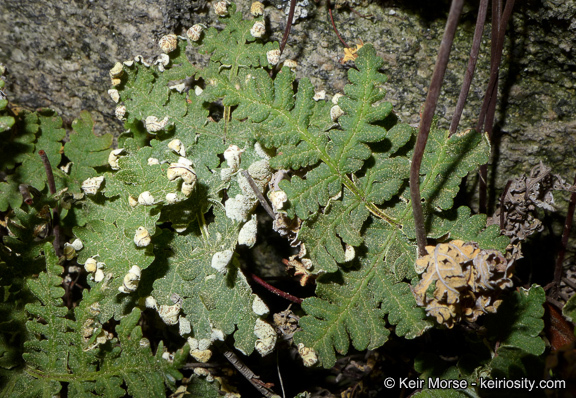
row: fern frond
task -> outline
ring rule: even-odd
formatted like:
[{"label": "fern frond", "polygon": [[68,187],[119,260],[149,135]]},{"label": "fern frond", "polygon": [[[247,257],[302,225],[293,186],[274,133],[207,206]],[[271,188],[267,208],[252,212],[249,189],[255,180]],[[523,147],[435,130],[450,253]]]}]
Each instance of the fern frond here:
[{"label": "fern frond", "polygon": [[[175,381],[183,377],[176,369],[182,365],[188,354],[187,346],[175,354],[171,361],[163,358],[163,344],[159,345],[156,355],[152,354],[149,344],[142,344],[145,340],[139,327],[140,311],[136,308],[118,324],[115,332],[104,332],[95,318],[98,308],[97,296],[85,299],[75,311],[75,320],[70,316],[70,312],[63,304],[62,298],[64,291],[60,275],[63,269],[59,264],[50,244],[46,244],[44,248],[46,261],[46,271],[41,273],[36,280],[30,280],[28,284],[30,290],[39,300],[39,304],[28,304],[25,309],[33,317],[26,326],[32,338],[24,344],[25,351],[23,357],[27,365],[26,370],[10,383],[9,390],[4,391],[5,396],[16,397],[26,396],[31,397],[53,396],[59,393],[66,382],[68,396],[89,396],[95,394],[111,397],[122,397],[127,393],[135,397],[152,396],[165,396],[166,387],[175,390]],[[100,336],[105,336],[103,340],[97,341]]]}]

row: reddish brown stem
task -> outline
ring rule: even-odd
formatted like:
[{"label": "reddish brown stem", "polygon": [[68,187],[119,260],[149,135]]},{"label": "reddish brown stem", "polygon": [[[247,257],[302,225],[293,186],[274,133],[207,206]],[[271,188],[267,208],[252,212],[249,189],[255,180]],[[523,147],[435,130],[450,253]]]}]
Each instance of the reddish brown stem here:
[{"label": "reddish brown stem", "polygon": [[442,40],[430,86],[423,110],[410,171],[410,190],[413,213],[415,224],[415,230],[419,256],[426,256],[426,232],[424,222],[424,218],[419,187],[419,173],[428,137],[446,68],[458,21],[463,5],[463,0],[453,0],[451,6],[444,34]]},{"label": "reddish brown stem", "polygon": [[340,41],[341,41],[346,48],[349,48],[349,46],[342,38],[339,33],[337,29],[333,18],[332,11],[330,3],[330,1],[328,1],[327,4],[329,14],[331,22],[333,29],[335,32]]},{"label": "reddish brown stem", "polygon": [[[563,263],[570,234],[573,221],[574,211],[576,207],[576,192],[572,192],[570,199],[562,236],[560,249],[558,255],[555,267],[554,278],[554,285],[552,291],[552,298],[558,299],[560,283],[563,273]],[[573,184],[576,185],[576,176]]]},{"label": "reddish brown stem", "polygon": [[459,98],[456,106],[449,130],[451,135],[455,134],[459,124],[463,109],[465,105],[473,77],[477,61],[486,18],[488,5],[488,0],[481,0],[479,7],[473,40],[472,48],[471,48],[469,60],[464,79]]},{"label": "reddish brown stem", "polygon": [[[493,128],[495,115],[498,86],[499,69],[502,56],[504,43],[506,26],[511,16],[514,5],[514,0],[507,0],[503,13],[501,0],[493,0],[492,25],[492,31],[491,68],[489,81],[480,114],[477,127],[477,131],[482,132],[486,132],[491,143],[492,142]],[[487,208],[487,166],[483,165],[480,169],[479,196],[479,211],[486,214]]]},{"label": "reddish brown stem", "polygon": [[[59,216],[59,210],[56,204],[52,209],[52,229],[54,237],[53,245],[57,256],[61,256],[60,243]],[[47,155],[44,150],[39,150],[38,153],[43,163],[46,173],[49,190],[52,195],[56,194],[56,189],[54,177],[51,165]]]},{"label": "reddish brown stem", "polygon": [[297,304],[301,304],[303,300],[297,297],[283,291],[269,284],[255,274],[250,274],[251,279],[271,292],[281,297],[293,302]]},{"label": "reddish brown stem", "polygon": [[38,153],[41,158],[42,161],[46,172],[48,185],[51,194],[54,195],[56,192],[56,187],[51,165],[47,156],[47,155],[44,150],[39,150]]},{"label": "reddish brown stem", "polygon": [[282,40],[280,46],[280,53],[282,54],[287,42],[290,33],[294,15],[295,8],[297,0],[291,0],[290,5],[289,13],[287,21]]}]

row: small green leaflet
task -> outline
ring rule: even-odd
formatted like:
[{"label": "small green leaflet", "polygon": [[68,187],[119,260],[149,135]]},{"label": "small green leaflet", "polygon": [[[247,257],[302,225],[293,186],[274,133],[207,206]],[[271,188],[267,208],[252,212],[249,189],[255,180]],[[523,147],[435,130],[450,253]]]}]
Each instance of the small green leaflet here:
[{"label": "small green leaflet", "polygon": [[94,123],[91,114],[86,111],[82,111],[79,118],[72,123],[72,127],[74,131],[70,133],[70,140],[64,145],[64,152],[66,156],[72,164],[70,170],[69,175],[72,181],[69,185],[69,192],[81,192],[80,187],[83,181],[98,174],[94,168],[108,165],[108,160],[109,148],[111,147],[113,138],[112,134],[107,133],[102,136],[98,137],[94,134]]}]

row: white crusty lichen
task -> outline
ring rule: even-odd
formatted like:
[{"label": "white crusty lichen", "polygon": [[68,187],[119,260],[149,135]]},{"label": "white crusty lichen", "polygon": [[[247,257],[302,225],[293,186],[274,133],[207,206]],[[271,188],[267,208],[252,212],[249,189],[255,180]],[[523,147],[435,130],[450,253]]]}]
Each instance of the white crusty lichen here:
[{"label": "white crusty lichen", "polygon": [[[103,281],[105,277],[105,275],[102,269],[100,268],[98,268],[94,274],[94,278],[93,276],[94,281],[98,283]],[[98,264],[100,264],[99,262]]]},{"label": "white crusty lichen", "polygon": [[[268,160],[260,160],[251,164],[248,169],[248,173],[260,192],[264,191],[272,175],[272,171],[270,168]],[[257,201],[257,196],[249,181],[243,173],[238,173],[237,178],[238,183],[244,197],[252,201]]]},{"label": "white crusty lichen", "polygon": [[261,16],[264,14],[264,7],[263,3],[259,2],[260,1],[256,1],[251,4],[251,9],[250,9],[252,16],[256,17]]},{"label": "white crusty lichen", "polygon": [[233,251],[229,249],[223,251],[217,252],[213,255],[211,262],[211,266],[219,272],[224,273],[233,255]]},{"label": "white crusty lichen", "polygon": [[192,41],[198,41],[200,38],[204,27],[203,26],[199,24],[195,24],[187,30],[187,37]]},{"label": "white crusty lichen", "polygon": [[119,148],[111,151],[108,158],[108,162],[112,169],[113,170],[118,170],[120,169],[118,159],[119,161],[120,156],[124,154],[125,150],[123,148]]},{"label": "white crusty lichen", "polygon": [[123,293],[129,293],[134,292],[137,288],[140,280],[141,274],[141,270],[138,266],[134,265],[124,277],[123,280],[123,285],[118,288],[119,291]]},{"label": "white crusty lichen", "polygon": [[136,230],[134,238],[134,243],[139,247],[143,247],[148,246],[151,242],[151,237],[148,230],[145,227],[141,226]]},{"label": "white crusty lichen", "polygon": [[155,133],[165,128],[168,122],[169,118],[168,116],[164,117],[164,119],[160,120],[155,116],[148,116],[145,120],[145,126],[148,132],[153,133]]},{"label": "white crusty lichen", "polygon": [[138,202],[140,205],[144,205],[149,206],[154,204],[155,200],[151,193],[149,191],[145,191],[140,194],[138,198]]},{"label": "white crusty lichen", "polygon": [[326,92],[325,90],[321,90],[317,92],[316,92],[313,98],[315,100],[313,101],[317,101],[324,100],[326,97]]},{"label": "white crusty lichen", "polygon": [[229,2],[226,0],[222,0],[224,1],[219,1],[214,4],[214,8],[215,12],[218,16],[226,16],[228,13],[228,6]]},{"label": "white crusty lichen", "polygon": [[187,88],[187,87],[186,83],[178,83],[180,84],[176,84],[169,86],[169,89],[174,90],[175,90],[180,93],[184,93]]},{"label": "white crusty lichen", "polygon": [[227,163],[229,167],[234,170],[238,170],[241,160],[241,156],[245,149],[241,149],[235,145],[230,145],[224,152],[223,156]]},{"label": "white crusty lichen", "polygon": [[221,171],[220,177],[222,181],[227,182],[229,182],[236,171],[231,168],[222,168]]},{"label": "white crusty lichen", "polygon": [[174,152],[182,157],[186,156],[185,146],[184,145],[181,140],[177,139],[174,139],[168,143],[168,147]]},{"label": "white crusty lichen", "polygon": [[284,206],[288,199],[287,195],[284,191],[280,190],[275,190],[277,191],[271,191],[268,195],[274,210],[276,211],[281,210]]},{"label": "white crusty lichen", "polygon": [[340,107],[339,105],[334,105],[330,110],[330,114],[332,121],[336,122],[340,116],[341,116],[345,113],[344,112]]},{"label": "white crusty lichen", "polygon": [[212,351],[210,350],[191,350],[190,355],[200,363],[204,363],[208,362],[212,355]]},{"label": "white crusty lichen", "polygon": [[94,177],[86,179],[82,184],[81,187],[85,194],[89,195],[93,195],[97,193],[101,186],[104,180],[104,176],[100,176],[98,177]]},{"label": "white crusty lichen", "polygon": [[120,105],[115,108],[115,115],[118,120],[122,121],[126,120],[126,114],[127,110],[126,106],[122,105]]},{"label": "white crusty lichen", "polygon": [[97,268],[97,260],[91,257],[85,261],[84,267],[87,272],[90,273],[96,272]]},{"label": "white crusty lichen", "polygon": [[173,181],[180,178],[188,184],[194,184],[197,178],[194,169],[190,167],[190,165],[179,161],[178,163],[171,163],[167,171],[167,176],[170,181]]},{"label": "white crusty lichen", "polygon": [[288,59],[284,61],[284,66],[288,67],[293,70],[295,70],[298,66],[298,65],[297,61],[290,59]]},{"label": "white crusty lichen", "polygon": [[144,304],[146,308],[149,308],[157,310],[158,308],[157,302],[153,296],[147,296],[144,300]]},{"label": "white crusty lichen", "polygon": [[187,197],[191,195],[195,186],[195,181],[192,183],[183,182],[181,189],[181,192]]},{"label": "white crusty lichen", "polygon": [[174,359],[174,354],[171,353],[167,351],[162,354],[162,358],[170,363],[173,363]]},{"label": "white crusty lichen", "polygon": [[128,198],[128,202],[131,207],[135,207],[138,206],[138,199],[131,195],[129,195]]},{"label": "white crusty lichen", "polygon": [[255,343],[255,349],[259,352],[261,356],[265,356],[273,351],[276,343],[277,337],[276,333],[273,327],[269,324],[261,319],[257,319],[254,328],[254,334],[256,335],[257,339]]},{"label": "white crusty lichen", "polygon": [[264,35],[266,31],[265,26],[263,22],[257,21],[250,30],[251,35],[256,38],[260,38]]},{"label": "white crusty lichen", "polygon": [[252,198],[248,198],[242,194],[238,194],[233,198],[229,198],[225,203],[226,216],[234,221],[243,222],[247,220],[250,213],[254,207],[257,201]]},{"label": "white crusty lichen", "polygon": [[111,99],[116,103],[118,103],[120,99],[120,97],[119,93],[117,89],[111,89],[107,91]]},{"label": "white crusty lichen", "polygon": [[273,155],[270,153],[268,153],[273,151],[266,150],[259,142],[256,142],[254,145],[254,149],[256,154],[261,158],[267,160],[269,160]]},{"label": "white crusty lichen", "polygon": [[150,64],[144,60],[143,56],[141,55],[136,55],[134,58],[134,60],[135,62],[143,64],[146,67],[150,67]]},{"label": "white crusty lichen", "polygon": [[345,247],[345,262],[348,262],[354,259],[355,257],[355,250],[353,246],[346,244]]},{"label": "white crusty lichen", "polygon": [[179,302],[171,306],[167,305],[160,305],[157,310],[160,317],[167,326],[176,325],[179,320],[179,315],[181,307],[181,302]]},{"label": "white crusty lichen", "polygon": [[165,54],[169,53],[173,51],[177,48],[177,36],[174,34],[169,34],[162,37],[161,38],[158,43],[160,48]]},{"label": "white crusty lichen", "polygon": [[123,74],[123,65],[119,62],[117,62],[109,72],[109,74],[111,79],[111,83],[114,87],[115,86],[119,85],[121,82],[120,78]]},{"label": "white crusty lichen", "polygon": [[184,336],[191,333],[192,329],[191,323],[188,319],[184,317],[180,317],[179,320],[179,335]]},{"label": "white crusty lichen", "polygon": [[168,193],[167,195],[166,193],[165,199],[167,204],[174,204],[179,202],[183,200],[183,198],[180,198],[177,193]]},{"label": "white crusty lichen", "polygon": [[248,171],[250,175],[261,188],[262,190],[270,179],[272,175],[272,169],[270,168],[269,161],[265,159],[261,160],[253,163],[249,166]]},{"label": "white crusty lichen", "polygon": [[255,296],[252,305],[252,309],[255,314],[261,316],[267,315],[269,312],[269,308],[259,296]]},{"label": "white crusty lichen", "polygon": [[268,63],[273,66],[277,65],[279,63],[281,54],[279,49],[274,49],[276,50],[271,50],[266,53]]},{"label": "white crusty lichen", "polygon": [[252,248],[256,242],[257,236],[257,220],[255,215],[252,215],[252,218],[243,225],[239,233],[238,238],[238,244],[247,246],[250,248]]},{"label": "white crusty lichen", "polygon": [[169,65],[170,61],[170,59],[168,55],[166,54],[162,54],[158,56],[159,57],[155,60],[154,64],[158,66],[158,70],[161,72],[164,72],[166,67]]},{"label": "white crusty lichen", "polygon": [[209,350],[212,341],[208,339],[202,339],[198,341],[196,338],[188,337],[188,343],[191,349],[190,353],[194,359],[196,359],[198,362],[205,363],[211,358],[212,354],[211,350]]},{"label": "white crusty lichen", "polygon": [[82,250],[84,246],[82,241],[80,239],[76,238],[71,244],[72,247],[77,251],[78,251]]},{"label": "white crusty lichen", "polygon": [[222,330],[212,327],[211,330],[211,340],[212,342],[217,340],[220,341],[224,341],[225,337],[224,333]]},{"label": "white crusty lichen", "polygon": [[303,361],[303,362],[306,367],[310,367],[314,365],[318,362],[318,358],[316,353],[314,349],[313,348],[305,347],[304,344],[300,343],[298,345],[298,352]]}]

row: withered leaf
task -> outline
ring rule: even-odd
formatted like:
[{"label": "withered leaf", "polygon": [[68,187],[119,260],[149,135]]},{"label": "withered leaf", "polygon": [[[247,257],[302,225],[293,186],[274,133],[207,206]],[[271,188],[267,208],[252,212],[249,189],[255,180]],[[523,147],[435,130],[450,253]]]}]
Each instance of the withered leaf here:
[{"label": "withered leaf", "polygon": [[427,247],[427,255],[420,258],[416,261],[416,271],[422,274],[422,279],[412,290],[418,305],[425,307],[428,315],[435,317],[438,323],[443,324],[450,328],[457,322],[463,319],[474,321],[482,314],[495,312],[501,300],[496,299],[501,290],[512,286],[511,274],[515,256],[509,261],[502,253],[495,250],[483,250],[479,248],[477,243],[455,240],[450,242]]}]

